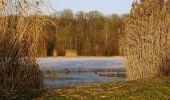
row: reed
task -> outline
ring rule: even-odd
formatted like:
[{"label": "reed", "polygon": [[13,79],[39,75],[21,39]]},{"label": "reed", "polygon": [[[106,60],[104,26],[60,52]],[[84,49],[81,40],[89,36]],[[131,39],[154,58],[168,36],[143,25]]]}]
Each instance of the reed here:
[{"label": "reed", "polygon": [[68,57],[76,57],[77,55],[77,51],[75,50],[69,49],[65,51],[65,56]]},{"label": "reed", "polygon": [[35,0],[1,0],[0,3],[0,86],[4,89],[11,92],[12,91],[22,91],[22,90],[26,91],[32,89],[40,89],[44,88],[43,79],[43,74],[37,63],[36,65],[36,58],[34,58],[38,55],[38,51],[39,39],[43,34],[42,28],[45,22],[43,15],[42,17],[41,15],[39,7],[40,2],[39,2]]},{"label": "reed", "polygon": [[169,49],[170,40],[169,42],[168,38],[170,35],[169,31],[170,29],[170,23],[169,19],[170,11],[169,4],[170,0],[140,0],[139,2],[135,1],[132,6],[132,9],[128,18],[126,22],[125,35],[125,36],[124,40],[126,44],[125,46],[126,50],[124,54],[126,55],[125,64],[126,70],[127,68],[128,77],[130,80],[141,79],[151,78],[159,76],[164,76],[169,74],[170,72],[169,60],[168,56],[170,56],[167,53],[170,48]]}]

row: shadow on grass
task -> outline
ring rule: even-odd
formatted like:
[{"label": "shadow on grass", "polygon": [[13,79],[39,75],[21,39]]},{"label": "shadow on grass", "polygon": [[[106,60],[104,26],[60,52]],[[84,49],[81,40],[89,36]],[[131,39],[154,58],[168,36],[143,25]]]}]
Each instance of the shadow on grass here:
[{"label": "shadow on grass", "polygon": [[0,88],[0,100],[28,100],[37,99],[43,97],[47,91],[48,90],[42,89],[44,90],[31,90],[17,91],[8,91],[2,88]]}]

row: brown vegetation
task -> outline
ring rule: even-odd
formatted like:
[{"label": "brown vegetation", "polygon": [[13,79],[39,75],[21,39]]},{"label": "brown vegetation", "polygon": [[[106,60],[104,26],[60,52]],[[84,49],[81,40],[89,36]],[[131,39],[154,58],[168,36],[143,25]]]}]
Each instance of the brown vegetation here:
[{"label": "brown vegetation", "polygon": [[77,55],[77,51],[75,50],[73,50],[69,49],[71,50],[66,50],[65,52],[65,56],[68,57],[76,57]]},{"label": "brown vegetation", "polygon": [[[16,1],[10,0],[1,0],[0,3],[0,45],[1,49],[0,54],[0,86],[4,88],[7,91],[18,91],[34,89],[41,89],[44,87],[43,80],[43,74],[38,65],[36,62],[35,56],[37,56],[40,51],[40,49],[38,49],[39,41],[43,41],[38,38],[42,37],[42,29],[43,25],[42,22],[44,22],[43,17],[38,15],[37,12],[39,12],[39,2],[35,1],[25,0],[20,0]],[[4,94],[0,94],[2,97],[3,95]]]},{"label": "brown vegetation", "polygon": [[125,54],[127,56],[125,66],[126,66],[129,79],[139,79],[152,78],[158,76],[162,76],[166,75],[170,73],[169,59],[168,59],[170,55],[168,55],[170,41],[168,40],[170,35],[168,31],[170,30],[170,22],[169,20],[170,10],[169,6],[170,0],[140,0],[139,4],[137,1],[133,3],[131,12],[126,24],[125,40],[126,46],[125,48],[127,48]]},{"label": "brown vegetation", "polygon": [[55,57],[59,55],[57,55],[57,50],[55,49],[53,49],[53,55],[51,55]]},{"label": "brown vegetation", "polygon": [[76,50],[79,55],[82,56],[112,56],[119,55],[119,36],[124,32],[122,29],[124,24],[122,20],[125,16],[119,16],[115,14],[114,14],[110,16],[105,16],[101,13],[97,11],[92,11],[88,13],[81,11],[75,14],[74,15],[71,10],[67,9],[60,13],[56,13],[56,15],[54,16],[49,17],[50,20],[51,18],[56,25],[56,27],[52,26],[48,26],[48,28],[46,28],[47,43],[47,47],[48,55],[52,56],[53,49],[57,49],[59,57],[60,56],[64,56],[67,49],[72,49]]}]

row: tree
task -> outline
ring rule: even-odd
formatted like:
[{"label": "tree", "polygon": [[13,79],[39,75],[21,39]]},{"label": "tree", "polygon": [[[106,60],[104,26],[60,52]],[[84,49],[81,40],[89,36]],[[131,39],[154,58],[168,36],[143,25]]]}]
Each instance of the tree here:
[{"label": "tree", "polygon": [[[57,49],[58,55],[60,56],[64,56],[66,50],[69,49],[73,49],[77,51],[79,56],[108,56],[119,55],[119,36],[123,31],[124,33],[122,26],[123,28],[124,23],[122,22],[123,18],[123,17],[114,14],[111,16],[105,16],[101,13],[97,11],[92,11],[88,13],[86,13],[82,11],[78,12],[75,15],[71,10],[67,9],[60,13],[62,14],[56,16],[52,16],[53,19],[57,26],[56,32],[46,32],[47,36],[51,34],[52,35],[51,39],[50,37],[48,38],[50,42],[47,41],[48,43],[47,47],[52,47],[46,51],[50,52],[54,50],[52,49]],[[56,33],[56,36],[53,36],[52,33]],[[54,37],[55,37],[55,41],[52,41]],[[49,19],[51,18],[50,16]],[[52,26],[47,26],[50,27]]]}]

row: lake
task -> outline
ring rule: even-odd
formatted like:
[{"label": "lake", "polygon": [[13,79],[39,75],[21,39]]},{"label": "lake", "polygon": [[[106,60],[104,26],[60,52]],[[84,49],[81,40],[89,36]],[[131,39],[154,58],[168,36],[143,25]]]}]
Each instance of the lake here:
[{"label": "lake", "polygon": [[49,70],[57,74],[57,77],[53,78],[49,78],[50,75],[45,75],[48,77],[44,79],[44,81],[48,88],[59,88],[76,86],[83,85],[98,83],[107,82],[112,82],[125,81],[127,80],[125,76],[126,73],[123,66],[123,58],[119,57],[89,57],[71,58],[63,58],[57,57],[59,58],[39,58],[38,57],[37,62],[41,67],[41,68],[45,70]]}]

